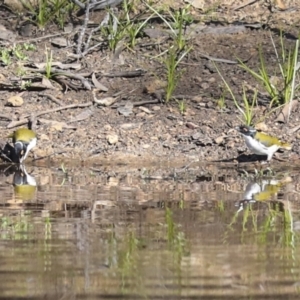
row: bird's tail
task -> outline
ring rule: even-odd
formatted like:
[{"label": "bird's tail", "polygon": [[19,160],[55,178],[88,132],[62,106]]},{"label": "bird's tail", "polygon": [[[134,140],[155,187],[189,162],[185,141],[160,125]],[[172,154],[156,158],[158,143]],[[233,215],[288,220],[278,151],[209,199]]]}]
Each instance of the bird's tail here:
[{"label": "bird's tail", "polygon": [[280,148],[286,149],[287,150],[291,150],[292,149],[292,145],[288,143],[285,143],[281,142]]}]

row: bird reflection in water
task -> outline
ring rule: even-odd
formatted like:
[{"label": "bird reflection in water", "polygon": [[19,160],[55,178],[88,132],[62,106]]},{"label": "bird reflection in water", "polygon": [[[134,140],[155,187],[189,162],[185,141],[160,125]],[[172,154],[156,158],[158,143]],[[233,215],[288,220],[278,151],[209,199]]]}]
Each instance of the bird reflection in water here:
[{"label": "bird reflection in water", "polygon": [[277,196],[283,186],[292,181],[291,177],[286,177],[280,180],[275,179],[271,179],[267,180],[267,179],[257,181],[253,181],[247,184],[244,194],[243,199],[236,205],[239,206],[238,212],[244,209],[244,207],[252,203],[263,202],[272,200],[272,204],[273,204],[278,208],[282,211],[283,207],[282,201],[278,200]]}]

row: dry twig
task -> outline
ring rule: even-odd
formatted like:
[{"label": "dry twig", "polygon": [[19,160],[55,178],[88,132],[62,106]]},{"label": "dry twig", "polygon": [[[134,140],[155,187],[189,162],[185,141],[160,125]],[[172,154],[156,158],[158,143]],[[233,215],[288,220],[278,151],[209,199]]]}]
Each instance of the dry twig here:
[{"label": "dry twig", "polygon": [[[51,71],[51,78],[54,79],[59,76],[64,76],[81,81],[83,85],[86,89],[91,90],[91,86],[89,82],[82,76],[78,74],[74,74],[70,72],[66,71],[62,71],[55,68],[52,68]],[[26,68],[26,71],[36,72],[37,73],[46,74],[46,70],[39,70],[31,68]]]},{"label": "dry twig", "polygon": [[49,98],[51,101],[61,106],[63,106],[63,103],[57,99],[57,98],[50,94],[47,94],[39,93],[38,96],[43,97]]},{"label": "dry twig", "polygon": [[11,121],[12,119],[12,118],[6,115],[0,114],[0,118],[2,119],[6,119]]},{"label": "dry twig", "polygon": [[[63,110],[75,108],[80,108],[92,106],[94,104],[91,102],[86,102],[88,103],[77,104],[73,104],[65,106],[52,109],[36,113],[35,115],[35,119],[36,118],[42,115],[51,113]],[[29,114],[24,116],[23,117],[21,120],[15,121],[10,122],[7,126],[7,128],[11,128],[26,124],[27,124],[29,116],[30,117],[32,116]]]}]

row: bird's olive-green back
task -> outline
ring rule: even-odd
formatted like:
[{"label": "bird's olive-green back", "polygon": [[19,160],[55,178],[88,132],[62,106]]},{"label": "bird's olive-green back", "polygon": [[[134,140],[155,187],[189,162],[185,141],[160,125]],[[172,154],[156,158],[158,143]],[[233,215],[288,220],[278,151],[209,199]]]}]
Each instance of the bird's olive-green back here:
[{"label": "bird's olive-green back", "polygon": [[30,142],[32,139],[36,137],[36,136],[35,132],[29,129],[25,128],[20,128],[12,133],[9,137],[13,138],[13,142],[20,141]]},{"label": "bird's olive-green back", "polygon": [[273,145],[276,145],[282,148],[289,150],[291,149],[291,145],[290,144],[281,142],[278,138],[271,136],[265,134],[260,132],[257,132],[255,135],[255,139],[256,139],[261,143],[267,147],[269,147]]}]

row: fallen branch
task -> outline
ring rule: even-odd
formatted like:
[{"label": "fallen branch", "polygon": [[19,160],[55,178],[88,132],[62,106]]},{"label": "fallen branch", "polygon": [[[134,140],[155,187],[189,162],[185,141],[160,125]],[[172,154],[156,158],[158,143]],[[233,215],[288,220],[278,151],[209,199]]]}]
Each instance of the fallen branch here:
[{"label": "fallen branch", "polygon": [[[70,72],[64,71],[59,70],[55,68],[52,68],[51,71],[51,77],[52,79],[59,76],[64,76],[81,81],[83,85],[86,89],[91,90],[91,86],[89,82],[82,76],[77,74],[74,74]],[[42,74],[46,74],[46,70],[42,70],[30,68],[26,68],[26,71],[29,71],[38,73]]]},{"label": "fallen branch", "polygon": [[[36,118],[42,115],[51,113],[63,110],[75,108],[80,108],[92,106],[94,104],[91,102],[86,102],[88,103],[77,104],[73,104],[65,106],[52,109],[36,113],[35,115],[35,119]],[[15,121],[10,122],[7,126],[7,128],[11,128],[26,124],[27,124],[29,116],[30,118],[31,116],[31,114],[30,114],[23,116],[23,118],[21,120]]]},{"label": "fallen branch", "polygon": [[[35,38],[26,39],[20,40],[14,42],[15,44],[22,43],[26,43],[48,39],[59,36],[67,35],[71,33],[70,31],[66,32],[62,32],[54,34],[47,35]],[[75,31],[74,34],[76,33]]]},{"label": "fallen branch", "polygon": [[0,114],[0,118],[2,119],[6,119],[11,121],[12,119],[12,118],[6,115]]},{"label": "fallen branch", "polygon": [[140,69],[136,69],[138,70],[128,71],[124,71],[113,73],[101,73],[102,76],[107,77],[126,77],[128,78],[141,76],[145,74],[146,72],[147,71]]},{"label": "fallen branch", "polygon": [[68,82],[65,78],[63,78],[60,76],[56,76],[55,80],[60,84],[65,86],[65,90],[64,93],[66,93],[68,89],[69,88],[74,89],[72,90],[78,91],[79,88],[80,90],[80,86],[78,85],[73,84],[72,82]]},{"label": "fallen branch", "polygon": [[294,127],[289,130],[290,135],[291,134],[294,133],[300,129],[300,125],[298,125]]},{"label": "fallen branch", "polygon": [[[148,100],[136,102],[132,103],[132,104],[134,107],[141,106],[148,104],[157,104],[162,102],[158,99],[154,99],[156,100]],[[111,106],[111,108],[117,108],[121,106],[122,105],[113,105],[115,106]]]},{"label": "fallen branch", "polygon": [[[201,56],[200,57],[206,58],[208,60],[216,62],[231,64],[239,64],[239,61],[230,60],[219,58],[214,57],[207,55],[203,53],[197,53]],[[196,66],[201,64],[188,63],[184,62],[180,62],[180,64],[187,65],[191,65]],[[241,62],[246,63],[253,57],[251,55],[249,58]]]},{"label": "fallen branch", "polygon": [[239,10],[249,5],[251,5],[258,1],[259,0],[249,0],[251,1],[246,1],[246,2],[242,4],[237,6],[238,7],[236,7],[231,10],[235,11]]},{"label": "fallen branch", "polygon": [[83,38],[88,25],[89,17],[90,4],[90,0],[87,0],[86,6],[85,9],[85,17],[84,22],[82,27],[78,38],[77,49],[76,53],[80,57],[84,56],[82,54],[82,48]]}]

